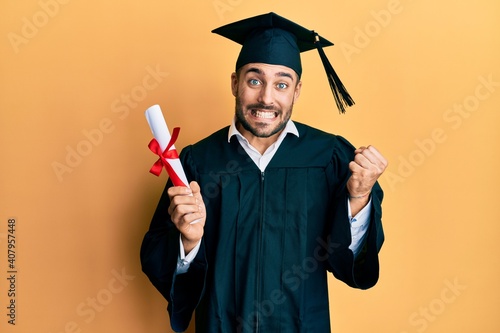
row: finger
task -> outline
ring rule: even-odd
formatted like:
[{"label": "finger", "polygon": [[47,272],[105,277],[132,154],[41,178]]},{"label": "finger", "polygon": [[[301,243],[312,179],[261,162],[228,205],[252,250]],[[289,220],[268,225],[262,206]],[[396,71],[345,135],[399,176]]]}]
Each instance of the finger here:
[{"label": "finger", "polygon": [[200,211],[193,213],[184,215],[182,220],[184,223],[191,224],[195,224],[200,223],[201,226],[205,225],[204,224],[204,220],[205,214],[201,211]]},{"label": "finger", "polygon": [[205,214],[205,207],[199,186],[197,182],[194,181],[190,183],[191,191],[184,191],[181,189],[172,190],[172,194],[181,193],[172,197],[169,209],[172,220],[180,229],[187,223],[198,223]]},{"label": "finger", "polygon": [[[366,168],[376,167],[380,171],[384,171],[387,166],[387,161],[374,146],[369,146],[363,150],[359,149],[357,150],[358,152],[356,162]],[[366,161],[360,156],[361,155],[365,157]],[[366,163],[367,161],[371,164]]]},{"label": "finger", "polygon": [[177,226],[179,230],[190,230],[190,224],[200,223],[202,227],[205,223],[205,207],[202,198],[198,193],[197,196],[200,196],[200,199],[193,196],[188,197],[191,199],[190,204],[180,205],[176,207],[172,216],[172,220]]},{"label": "finger", "polygon": [[370,163],[371,164],[370,168],[376,168],[380,173],[384,171],[387,165],[387,162],[383,156],[373,147],[369,147],[361,153]]},{"label": "finger", "polygon": [[201,194],[201,189],[199,185],[196,181],[192,181],[190,184],[191,189],[194,197],[195,197],[196,201],[196,203],[199,207],[201,212],[205,210],[205,207],[202,195]]},{"label": "finger", "polygon": [[368,148],[361,153],[359,155],[364,157],[368,163],[369,163],[372,165],[378,165],[378,157]]},{"label": "finger", "polygon": [[362,147],[357,148],[354,153],[357,154],[362,152],[366,149],[368,148],[364,146],[360,146]]},{"label": "finger", "polygon": [[362,179],[367,180],[376,179],[383,171],[377,165],[372,163],[364,154],[357,154],[354,161],[352,161],[349,167],[352,173],[352,177],[355,179],[362,180]]},{"label": "finger", "polygon": [[192,190],[190,188],[183,186],[171,186],[167,191],[168,194],[171,199],[175,196],[182,195],[186,195],[184,196],[190,195],[192,194]]},{"label": "finger", "polygon": [[181,213],[185,213],[186,211],[186,207],[184,206],[190,206],[197,207],[199,206],[197,202],[199,200],[192,195],[188,195],[183,192],[183,194],[179,194],[175,195],[170,198],[170,204],[168,210],[168,212],[171,216],[176,211],[180,212]]},{"label": "finger", "polygon": [[192,222],[194,220],[198,219],[204,215],[204,213],[198,204],[183,204],[181,205],[177,205],[169,209],[172,211],[171,216],[172,223],[173,221],[176,225],[180,226],[186,223]]},{"label": "finger", "polygon": [[[197,199],[190,196],[191,197],[185,198],[180,198],[180,200],[177,200],[178,197],[175,198],[175,204],[173,209],[175,214],[179,215],[183,215],[198,212],[201,210],[200,205]],[[178,202],[181,201],[183,202]]]},{"label": "finger", "polygon": [[360,165],[356,162],[355,161],[351,161],[349,164],[349,168],[352,174],[358,174],[362,173],[365,168]]},{"label": "finger", "polygon": [[361,153],[356,154],[354,158],[354,162],[364,169],[368,169],[372,167],[372,164],[370,160],[365,155],[365,151],[367,150],[365,150]]},{"label": "finger", "polygon": [[373,146],[368,146],[368,149],[370,153],[372,153],[379,165],[382,165],[385,169],[388,165],[388,162],[386,158]]},{"label": "finger", "polygon": [[189,185],[193,194],[197,193],[201,193],[201,190],[199,184],[195,181],[191,181]]}]

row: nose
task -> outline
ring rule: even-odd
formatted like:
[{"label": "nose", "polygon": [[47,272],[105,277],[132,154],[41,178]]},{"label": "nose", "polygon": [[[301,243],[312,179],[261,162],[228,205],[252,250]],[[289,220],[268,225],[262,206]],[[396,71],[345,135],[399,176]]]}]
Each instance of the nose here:
[{"label": "nose", "polygon": [[271,85],[265,84],[264,84],[261,89],[258,98],[259,103],[261,103],[265,105],[272,105],[273,103],[273,90]]}]

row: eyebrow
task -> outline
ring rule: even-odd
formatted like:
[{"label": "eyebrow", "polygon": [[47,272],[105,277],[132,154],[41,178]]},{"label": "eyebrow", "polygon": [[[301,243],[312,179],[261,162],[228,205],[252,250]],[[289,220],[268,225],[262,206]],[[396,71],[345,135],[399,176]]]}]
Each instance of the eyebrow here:
[{"label": "eyebrow", "polygon": [[[259,68],[251,67],[244,73],[247,74],[253,72],[253,73],[262,74],[260,75],[265,74]],[[292,75],[290,73],[286,72],[279,72],[274,75],[277,77],[287,77],[294,81],[294,79]]]}]

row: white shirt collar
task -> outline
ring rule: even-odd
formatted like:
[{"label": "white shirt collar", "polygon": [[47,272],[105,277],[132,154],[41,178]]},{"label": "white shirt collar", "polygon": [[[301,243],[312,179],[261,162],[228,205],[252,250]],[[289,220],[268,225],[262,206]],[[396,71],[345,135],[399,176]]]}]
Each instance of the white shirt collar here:
[{"label": "white shirt collar", "polygon": [[266,151],[262,154],[253,147],[248,141],[237,129],[235,123],[234,117],[229,130],[228,137],[228,142],[230,142],[232,136],[236,136],[237,139],[241,146],[261,171],[264,172],[267,166],[277,151],[284,139],[288,133],[295,135],[298,137],[299,135],[298,131],[293,121],[289,120],[283,130],[280,134],[277,139],[272,145],[268,147]]}]

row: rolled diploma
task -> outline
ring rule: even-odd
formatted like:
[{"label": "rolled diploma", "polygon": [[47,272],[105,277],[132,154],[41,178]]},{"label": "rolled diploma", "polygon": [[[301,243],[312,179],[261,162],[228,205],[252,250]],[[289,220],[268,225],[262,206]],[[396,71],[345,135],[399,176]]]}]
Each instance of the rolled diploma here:
[{"label": "rolled diploma", "polygon": [[[146,118],[154,137],[159,144],[159,145],[163,153],[166,148],[169,142],[170,142],[171,136],[159,105],[154,105],[146,110],[145,114]],[[184,186],[188,187],[189,183],[187,179],[181,163],[179,159],[168,159],[168,162],[171,166],[183,184],[173,184],[176,186]],[[169,150],[175,150],[175,146],[172,145]]]}]

